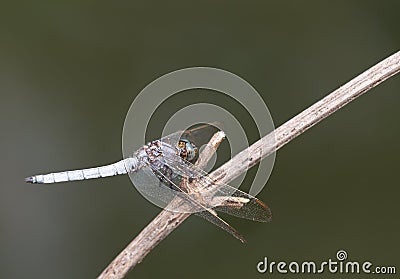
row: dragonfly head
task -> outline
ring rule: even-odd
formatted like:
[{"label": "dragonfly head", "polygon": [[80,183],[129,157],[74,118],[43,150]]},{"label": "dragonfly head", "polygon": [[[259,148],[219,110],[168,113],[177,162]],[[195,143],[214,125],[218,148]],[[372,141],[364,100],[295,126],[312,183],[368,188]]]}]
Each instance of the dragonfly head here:
[{"label": "dragonfly head", "polygon": [[183,139],[183,138],[179,140],[178,145],[178,155],[183,159],[188,161],[192,161],[196,156],[198,152],[198,148],[195,145],[195,144],[186,139]]}]

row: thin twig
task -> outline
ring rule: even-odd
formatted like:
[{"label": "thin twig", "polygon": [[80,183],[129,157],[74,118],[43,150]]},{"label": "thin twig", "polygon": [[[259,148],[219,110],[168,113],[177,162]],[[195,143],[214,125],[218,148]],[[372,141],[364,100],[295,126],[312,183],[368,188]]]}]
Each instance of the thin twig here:
[{"label": "thin twig", "polygon": [[[210,174],[210,178],[218,183],[228,183],[251,167],[295,138],[339,109],[400,71],[400,50],[350,81],[288,121],[272,132],[238,154],[233,158],[222,166]],[[104,271],[99,278],[123,278],[127,273],[131,269],[138,263],[162,240],[185,220],[191,214],[185,213],[176,213],[163,210],[116,258]]]}]

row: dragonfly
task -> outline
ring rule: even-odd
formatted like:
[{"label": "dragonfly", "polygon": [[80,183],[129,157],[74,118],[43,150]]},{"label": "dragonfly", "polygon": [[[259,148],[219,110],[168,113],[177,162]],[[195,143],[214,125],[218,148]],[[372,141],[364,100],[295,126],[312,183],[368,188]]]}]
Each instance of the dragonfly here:
[{"label": "dragonfly", "polygon": [[[198,147],[209,139],[208,135],[213,134],[215,127],[211,125],[206,124],[199,127],[183,131],[179,131],[156,140],[150,141],[127,158],[111,164],[97,167],[36,175],[25,178],[27,183],[45,184],[92,179],[126,174],[130,174],[136,187],[141,193],[153,198],[162,203],[163,207],[169,210],[193,213],[203,218],[226,231],[242,242],[246,242],[245,237],[225,221],[217,214],[216,210],[238,217],[260,222],[269,222],[272,218],[271,210],[267,205],[255,197],[229,185],[213,181],[204,170],[195,165],[199,153]],[[196,186],[187,188],[188,184]],[[170,204],[174,204],[174,208],[170,208]],[[172,203],[178,199],[179,203]]]}]

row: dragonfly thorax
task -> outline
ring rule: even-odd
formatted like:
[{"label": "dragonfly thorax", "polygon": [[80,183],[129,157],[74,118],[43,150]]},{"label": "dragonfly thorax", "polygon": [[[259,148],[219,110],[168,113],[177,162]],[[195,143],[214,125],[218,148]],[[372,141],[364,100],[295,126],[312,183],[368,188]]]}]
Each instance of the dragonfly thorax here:
[{"label": "dragonfly thorax", "polygon": [[159,140],[155,140],[148,143],[143,147],[149,160],[152,161],[153,161],[164,154],[163,153],[161,142]]},{"label": "dragonfly thorax", "polygon": [[175,147],[168,144],[159,140],[152,141],[144,145],[143,149],[145,153],[144,157],[146,161],[152,162],[156,161],[161,158],[166,154],[172,154],[174,153],[183,159],[189,161],[193,161],[198,153],[198,149],[195,144],[186,139],[180,139]]}]

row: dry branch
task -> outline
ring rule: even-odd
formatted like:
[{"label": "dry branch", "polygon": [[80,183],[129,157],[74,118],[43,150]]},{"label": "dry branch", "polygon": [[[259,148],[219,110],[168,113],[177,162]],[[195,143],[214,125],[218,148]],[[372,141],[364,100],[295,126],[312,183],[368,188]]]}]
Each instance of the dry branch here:
[{"label": "dry branch", "polygon": [[[342,107],[355,99],[400,71],[400,51],[399,51],[369,69],[336,90],[324,98],[291,119],[282,125],[273,132],[267,135],[246,149],[239,153],[233,158],[222,166],[210,174],[211,179],[220,183],[227,183],[229,182],[263,159]],[[162,240],[185,220],[191,214],[185,213],[177,213],[164,210],[114,259],[114,260],[104,271],[98,278],[123,278],[136,264],[141,262],[146,255]]]}]

